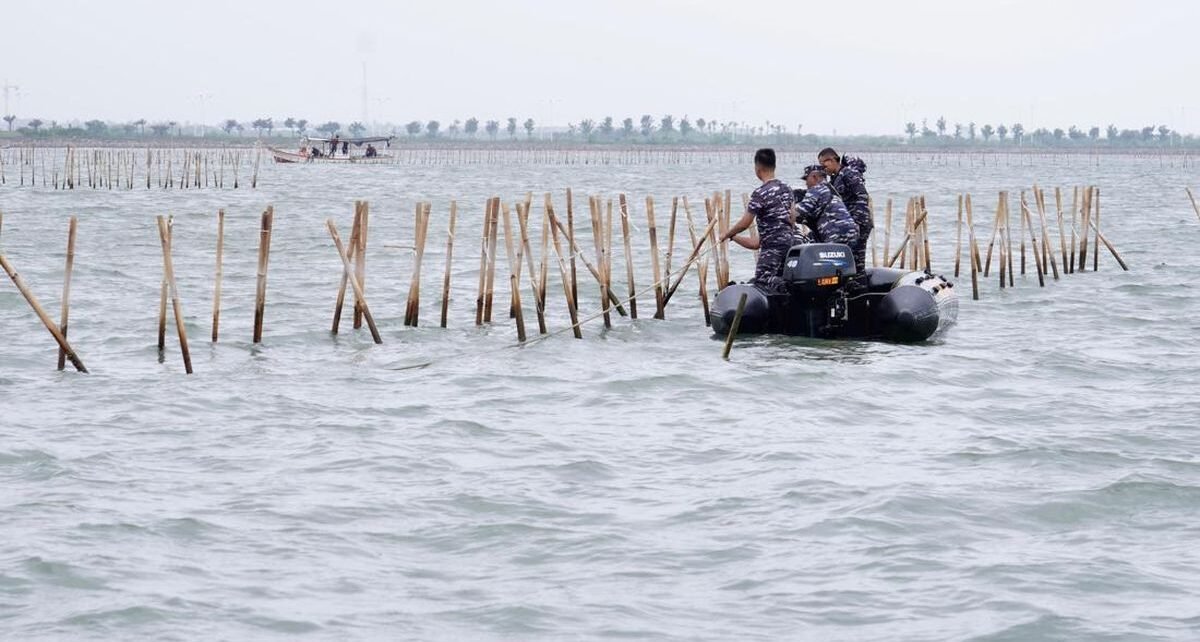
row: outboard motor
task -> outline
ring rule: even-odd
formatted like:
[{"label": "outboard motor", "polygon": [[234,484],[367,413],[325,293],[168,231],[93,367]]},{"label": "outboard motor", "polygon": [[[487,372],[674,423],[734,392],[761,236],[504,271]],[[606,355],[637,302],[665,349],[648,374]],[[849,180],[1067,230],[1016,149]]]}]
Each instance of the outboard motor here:
[{"label": "outboard motor", "polygon": [[809,243],[792,246],[785,258],[781,274],[782,279],[787,283],[789,294],[786,304],[787,312],[782,318],[789,334],[806,335],[814,337],[833,335],[848,319],[848,308],[844,286],[857,272],[852,250],[844,244],[820,243]]}]

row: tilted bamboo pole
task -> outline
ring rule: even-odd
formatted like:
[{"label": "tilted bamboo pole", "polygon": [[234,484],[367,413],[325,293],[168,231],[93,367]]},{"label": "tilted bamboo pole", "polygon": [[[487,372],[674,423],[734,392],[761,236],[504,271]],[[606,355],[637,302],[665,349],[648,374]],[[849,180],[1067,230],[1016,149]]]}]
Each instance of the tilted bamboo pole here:
[{"label": "tilted bamboo pole", "polygon": [[38,302],[20,275],[4,255],[0,253],[0,265],[26,300],[58,344],[77,371],[84,373],[88,372],[82,361],[75,352],[50,317]]},{"label": "tilted bamboo pole", "polygon": [[169,285],[172,307],[172,312],[174,317],[186,373],[191,375],[193,371],[184,323],[182,307],[173,269],[172,250],[172,234],[164,217],[160,215],[156,218],[163,252],[164,272]]},{"label": "tilted bamboo pole", "polygon": [[[59,329],[64,339],[68,334],[69,302],[74,259],[77,224],[77,217],[72,216],[69,220],[68,240],[62,297]],[[59,348],[57,370],[65,370],[66,351],[61,347]]]},{"label": "tilted bamboo pole", "polygon": [[357,280],[352,278],[353,268],[343,246],[332,218],[328,218],[326,222],[330,234],[343,265],[343,273],[350,283],[353,289],[357,303],[361,304],[363,314],[375,344],[381,344],[382,340],[371,314],[363,292]]}]

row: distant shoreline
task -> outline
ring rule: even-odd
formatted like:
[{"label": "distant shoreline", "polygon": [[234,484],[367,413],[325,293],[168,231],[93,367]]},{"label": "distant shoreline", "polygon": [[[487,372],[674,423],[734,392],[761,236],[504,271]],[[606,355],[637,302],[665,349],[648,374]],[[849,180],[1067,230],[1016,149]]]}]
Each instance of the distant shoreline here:
[{"label": "distant shoreline", "polygon": [[[781,153],[814,153],[826,145],[822,144],[772,143],[768,141],[757,141],[751,144],[704,144],[653,143],[641,144],[562,142],[517,140],[493,141],[467,140],[415,140],[399,137],[391,145],[391,151],[435,151],[601,153],[616,154],[645,153],[664,154],[669,153],[750,154],[759,147],[772,147]],[[893,145],[864,144],[855,146],[850,140],[833,144],[842,153],[853,154],[1026,156],[1033,155],[1073,156],[1126,155],[1181,156],[1200,155],[1200,147],[1122,145],[1118,146],[1024,146],[991,144],[932,146],[899,144]],[[140,139],[38,138],[0,135],[0,148],[44,148],[147,149],[224,149],[253,151],[260,141],[252,139],[233,139],[221,137],[169,137]],[[299,143],[297,138],[261,140],[262,145],[289,151]]]}]

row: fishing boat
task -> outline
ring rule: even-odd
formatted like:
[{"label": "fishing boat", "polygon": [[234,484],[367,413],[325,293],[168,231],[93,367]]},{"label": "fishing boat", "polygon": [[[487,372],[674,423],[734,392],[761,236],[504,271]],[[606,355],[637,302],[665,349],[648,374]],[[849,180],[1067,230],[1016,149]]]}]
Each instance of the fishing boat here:
[{"label": "fishing boat", "polygon": [[743,294],[746,300],[737,330],[738,335],[767,333],[832,339],[879,339],[908,343],[924,341],[954,324],[958,313],[958,299],[952,283],[942,276],[927,272],[888,268],[867,268],[864,275],[857,275],[853,255],[849,247],[841,244],[807,243],[793,246],[784,259],[781,276],[786,285],[783,292],[767,292],[751,284],[731,284],[719,292],[710,311],[710,325],[716,334],[727,335],[734,322]]},{"label": "fishing boat", "polygon": [[[375,144],[381,143],[388,148],[395,136],[348,138],[331,138],[303,137],[300,142],[301,150],[291,152],[268,146],[270,152],[276,163],[345,163],[370,164],[389,163],[393,161],[393,155],[378,151],[372,152]],[[344,147],[346,152],[341,152]]]}]

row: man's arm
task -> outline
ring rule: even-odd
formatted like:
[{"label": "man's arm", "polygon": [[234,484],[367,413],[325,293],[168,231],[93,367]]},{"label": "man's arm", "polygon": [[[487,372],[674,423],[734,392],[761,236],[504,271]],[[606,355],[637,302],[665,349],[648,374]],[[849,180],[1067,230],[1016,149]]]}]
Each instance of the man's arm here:
[{"label": "man's arm", "polygon": [[721,240],[732,239],[741,244],[741,242],[734,238],[738,234],[744,231],[754,222],[755,216],[751,211],[747,210],[741,218],[729,228],[724,236]]}]

